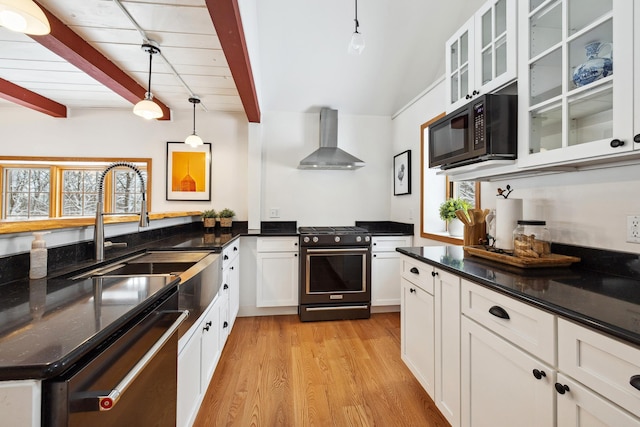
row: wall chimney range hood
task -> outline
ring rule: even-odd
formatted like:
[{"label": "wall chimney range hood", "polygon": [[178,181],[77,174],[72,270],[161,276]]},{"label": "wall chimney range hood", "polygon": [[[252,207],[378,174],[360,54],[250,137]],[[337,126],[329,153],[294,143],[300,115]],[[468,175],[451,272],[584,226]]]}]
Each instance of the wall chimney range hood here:
[{"label": "wall chimney range hood", "polygon": [[337,147],[337,137],[338,111],[330,108],[322,108],[320,112],[320,147],[315,151],[301,161],[298,166],[299,169],[332,170],[353,170],[365,166],[364,162],[341,149]]}]

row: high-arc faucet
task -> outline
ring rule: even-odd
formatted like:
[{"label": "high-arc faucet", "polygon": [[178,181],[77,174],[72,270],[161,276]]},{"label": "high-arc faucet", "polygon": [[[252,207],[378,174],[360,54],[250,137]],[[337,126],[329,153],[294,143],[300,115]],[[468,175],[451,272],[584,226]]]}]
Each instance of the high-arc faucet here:
[{"label": "high-arc faucet", "polygon": [[103,212],[104,206],[103,200],[104,196],[103,186],[107,174],[113,169],[117,167],[126,167],[135,171],[141,183],[142,195],[141,208],[139,214],[140,218],[139,227],[148,227],[149,221],[146,203],[146,192],[144,179],[141,172],[134,164],[127,162],[113,162],[100,174],[98,184],[98,197],[96,209],[96,214],[94,230],[94,235],[95,257],[97,261],[104,261],[104,251],[105,247],[104,234],[104,215],[131,215],[128,213],[109,213]]}]

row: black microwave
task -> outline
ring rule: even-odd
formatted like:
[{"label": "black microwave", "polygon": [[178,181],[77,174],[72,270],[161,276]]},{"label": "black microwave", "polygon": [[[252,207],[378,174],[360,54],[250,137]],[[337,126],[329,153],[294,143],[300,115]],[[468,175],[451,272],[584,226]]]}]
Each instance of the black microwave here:
[{"label": "black microwave", "polygon": [[475,99],[466,105],[438,120],[429,126],[429,137],[428,144],[430,168],[438,167],[442,170],[487,160],[517,159],[517,95],[487,94]]}]

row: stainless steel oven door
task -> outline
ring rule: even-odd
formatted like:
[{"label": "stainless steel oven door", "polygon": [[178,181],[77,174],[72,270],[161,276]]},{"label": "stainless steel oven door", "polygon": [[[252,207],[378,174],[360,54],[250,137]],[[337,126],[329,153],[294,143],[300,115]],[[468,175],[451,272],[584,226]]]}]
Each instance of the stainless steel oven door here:
[{"label": "stainless steel oven door", "polygon": [[370,271],[371,253],[369,248],[302,248],[301,264],[301,277],[304,281],[300,295],[302,304],[317,303],[346,302],[356,301],[361,302],[370,300]]}]

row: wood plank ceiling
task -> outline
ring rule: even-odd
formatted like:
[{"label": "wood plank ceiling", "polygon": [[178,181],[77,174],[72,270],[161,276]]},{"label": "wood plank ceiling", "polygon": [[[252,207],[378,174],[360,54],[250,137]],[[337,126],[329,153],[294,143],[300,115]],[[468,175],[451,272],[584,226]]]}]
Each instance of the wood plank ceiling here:
[{"label": "wood plank ceiling", "polygon": [[171,110],[193,108],[187,99],[194,94],[202,98],[201,106],[207,110],[234,112],[244,111],[250,122],[260,122],[260,111],[239,12],[237,0],[175,0],[162,2],[150,0],[88,0],[78,1],[58,0],[39,0],[39,4],[49,19],[53,31],[47,36],[25,36],[0,27],[0,98],[57,117],[66,117],[73,108],[130,108],[146,94],[148,82],[149,55],[141,49],[145,36],[159,44],[161,54],[153,57],[151,91],[164,112],[163,121],[171,118]]}]

